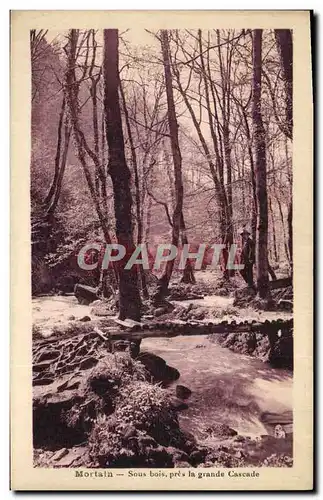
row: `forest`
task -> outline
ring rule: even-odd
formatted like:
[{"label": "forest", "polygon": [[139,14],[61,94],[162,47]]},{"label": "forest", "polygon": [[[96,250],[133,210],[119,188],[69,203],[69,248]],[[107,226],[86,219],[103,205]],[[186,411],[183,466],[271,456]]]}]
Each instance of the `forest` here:
[{"label": "forest", "polygon": [[[32,30],[30,34],[31,74],[31,185],[33,435],[34,467],[148,468],[163,478],[162,468],[231,467],[293,467],[293,245],[292,236],[293,50],[291,30],[232,29],[158,30],[132,28],[124,31],[113,29]],[[147,248],[148,267],[141,261],[128,265],[139,248],[142,258]],[[241,269],[231,269],[232,259]],[[218,248],[218,261],[211,255]],[[154,265],[163,258],[162,267]],[[189,258],[182,260],[185,250]]]},{"label": "forest", "polygon": [[[89,285],[118,291],[119,317],[140,320],[142,300],[151,300],[157,306],[167,295],[170,283],[174,277],[193,286],[196,281],[193,262],[189,259],[182,273],[174,268],[174,261],[168,261],[158,276],[146,271],[139,265],[127,270],[124,265],[113,265],[106,271],[83,272],[77,265],[78,251],[89,242],[122,243],[129,253],[136,245],[147,244],[151,251],[160,243],[170,243],[176,246],[221,243],[225,245],[222,257],[226,263],[228,247],[239,240],[241,228],[248,228],[255,245],[255,281],[258,295],[266,299],[270,293],[270,281],[282,276],[292,276],[292,147],[293,135],[292,30],[231,29],[195,30],[96,30],[71,29],[67,33],[33,29],[30,34],[31,64],[31,199],[32,295],[73,292],[76,283]],[[223,265],[218,267],[222,283],[229,283],[237,277]],[[89,255],[90,259],[100,259],[99,255]]]}]

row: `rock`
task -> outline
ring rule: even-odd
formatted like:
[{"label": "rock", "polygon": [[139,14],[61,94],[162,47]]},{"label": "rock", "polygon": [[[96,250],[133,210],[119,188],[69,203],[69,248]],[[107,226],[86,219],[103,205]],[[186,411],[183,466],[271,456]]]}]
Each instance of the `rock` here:
[{"label": "rock", "polygon": [[71,321],[75,320],[76,319],[74,315],[70,315],[67,319]]},{"label": "rock", "polygon": [[195,451],[194,451],[191,453],[189,458],[191,463],[194,465],[195,465],[199,464],[203,462],[207,454],[208,450],[206,449],[199,449]]},{"label": "rock", "polygon": [[239,450],[235,453],[235,457],[239,459],[243,459],[245,455],[243,453],[241,450]]},{"label": "rock", "polygon": [[72,378],[68,380],[57,386],[57,391],[60,392],[66,390],[74,390],[79,388],[81,381],[81,379],[76,377],[72,377]]},{"label": "rock", "polygon": [[107,300],[105,299],[106,300],[101,300],[93,302],[92,305],[91,314],[97,316],[102,317],[113,316],[116,312],[116,302],[112,299]]},{"label": "rock", "polygon": [[124,340],[118,340],[113,342],[113,348],[114,352],[122,352],[126,351],[126,350],[130,345],[130,341]]},{"label": "rock", "polygon": [[171,397],[171,402],[172,406],[175,411],[180,411],[188,409],[188,405],[181,400],[175,397],[173,397],[172,399]]},{"label": "rock", "polygon": [[170,382],[178,379],[180,375],[177,369],[174,368],[167,365],[164,359],[151,353],[147,352],[140,352],[136,358],[136,360],[141,362],[152,376],[154,380],[158,382],[162,382],[166,385]]},{"label": "rock", "polygon": [[189,464],[187,461],[175,461],[174,464],[174,468],[191,468],[190,462]]},{"label": "rock", "polygon": [[223,451],[223,452],[227,453],[229,452],[229,448],[226,446],[222,445],[221,444],[218,448],[219,451]]},{"label": "rock", "polygon": [[292,311],[293,309],[293,302],[290,300],[284,299],[280,299],[278,302],[278,306],[282,309],[288,311]]},{"label": "rock", "polygon": [[83,317],[79,319],[79,321],[84,322],[92,321],[91,320],[91,318],[90,317],[86,315],[86,316]]},{"label": "rock", "polygon": [[234,440],[237,442],[243,442],[247,439],[245,437],[241,435],[237,435]]},{"label": "rock", "polygon": [[147,448],[147,457],[152,460],[155,466],[160,467],[172,467],[173,465],[172,456],[168,453],[166,448],[162,446],[158,446],[157,448]]},{"label": "rock", "polygon": [[49,385],[53,383],[54,379],[52,378],[43,378],[39,379],[33,379],[33,386],[40,386]]},{"label": "rock", "polygon": [[107,373],[108,374],[102,373],[98,374],[96,374],[90,377],[89,380],[89,384],[92,391],[101,397],[106,395],[117,390],[118,386],[116,385],[116,381]]},{"label": "rock", "polygon": [[41,352],[37,360],[37,363],[50,360],[53,361],[59,357],[60,353],[60,351],[54,350],[46,350]]},{"label": "rock", "polygon": [[188,388],[182,385],[177,385],[176,388],[176,396],[181,399],[185,399],[189,398],[192,393],[192,391]]},{"label": "rock", "polygon": [[156,448],[158,445],[155,439],[152,437],[148,435],[143,435],[145,436],[139,436],[137,439],[138,443],[141,448],[152,447],[152,448]]},{"label": "rock", "polygon": [[184,452],[184,451],[174,447],[170,446],[169,445],[166,449],[166,450],[173,458],[174,462],[177,461],[188,461],[189,459],[189,458],[188,454]]},{"label": "rock", "polygon": [[33,372],[40,372],[45,371],[50,368],[51,364],[51,362],[45,361],[44,362],[36,363],[34,363],[32,368],[33,370]]},{"label": "rock", "polygon": [[64,467],[68,467],[78,460],[84,457],[85,453],[87,452],[87,448],[85,447],[77,447],[79,448],[74,448],[69,451],[68,454],[61,458],[57,463],[59,466]]},{"label": "rock", "polygon": [[154,312],[154,316],[157,317],[158,317],[166,313],[167,311],[167,309],[163,307],[158,307],[160,308],[156,308]]},{"label": "rock", "polygon": [[52,455],[51,459],[56,461],[61,459],[62,458],[67,454],[68,454],[68,450],[65,448],[63,448],[57,451]]},{"label": "rock", "polygon": [[79,303],[87,304],[88,305],[96,300],[100,299],[99,298],[97,294],[97,289],[96,289],[92,287],[80,284],[76,284],[74,288],[74,294],[77,299],[78,299]]},{"label": "rock", "polygon": [[236,436],[238,434],[237,431],[236,431],[225,424],[213,424],[213,425],[206,429],[206,433],[211,434],[218,437],[222,437],[223,438]]},{"label": "rock", "polygon": [[97,359],[93,357],[89,357],[81,362],[79,366],[81,370],[82,368],[83,370],[92,368],[97,365],[98,361]]},{"label": "rock", "polygon": [[133,425],[129,424],[131,425],[127,425],[123,430],[123,437],[124,439],[128,439],[135,436],[137,433],[136,429]]}]

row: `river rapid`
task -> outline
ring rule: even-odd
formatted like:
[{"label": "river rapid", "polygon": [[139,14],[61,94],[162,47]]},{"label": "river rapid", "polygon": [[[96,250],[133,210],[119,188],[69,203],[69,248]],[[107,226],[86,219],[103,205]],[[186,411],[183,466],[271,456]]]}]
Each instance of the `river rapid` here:
[{"label": "river rapid", "polygon": [[184,385],[193,392],[187,402],[190,408],[180,413],[180,422],[183,429],[190,432],[201,440],[208,439],[206,429],[217,423],[225,423],[243,435],[253,437],[273,433],[273,428],[263,423],[261,417],[264,412],[276,413],[281,415],[292,412],[292,374],[286,370],[272,368],[258,359],[245,355],[235,353],[212,342],[205,336],[185,336],[169,339],[143,339],[140,350],[153,352],[166,360],[167,364],[179,370],[180,378],[176,383]]},{"label": "river rapid", "polygon": [[[235,353],[212,342],[205,336],[182,336],[169,339],[144,339],[141,344],[141,351],[149,351],[165,359],[168,365],[175,367],[180,373],[180,379],[173,384],[185,384],[193,393],[187,401],[189,408],[179,413],[181,426],[201,440],[211,440],[204,431],[213,424],[224,423],[236,430],[240,434],[252,437],[273,433],[273,428],[263,423],[261,417],[264,412],[283,414],[292,414],[292,373],[286,370],[276,369],[255,358],[246,355]],[[91,306],[79,305],[74,297],[51,296],[33,299],[33,322],[41,331],[44,336],[50,335],[53,326],[58,326],[72,318],[91,314]],[[221,301],[218,305],[224,308],[232,299],[217,297],[211,297],[200,301],[203,305],[212,305]]]}]

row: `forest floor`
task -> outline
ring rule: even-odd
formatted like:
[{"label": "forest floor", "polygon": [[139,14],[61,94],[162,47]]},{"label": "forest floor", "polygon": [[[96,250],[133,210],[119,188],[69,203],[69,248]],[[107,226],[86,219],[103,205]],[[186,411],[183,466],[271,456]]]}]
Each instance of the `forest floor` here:
[{"label": "forest floor", "polygon": [[[260,368],[266,365],[248,356],[248,339],[238,337],[226,346],[243,354],[228,351],[206,335],[195,338],[178,337],[174,339],[147,339],[142,342],[139,355],[133,360],[127,352],[108,353],[98,338],[93,339],[92,328],[113,319],[116,313],[110,301],[81,306],[73,296],[46,296],[33,298],[34,370],[34,462],[37,467],[57,467],[187,467],[292,466],[292,408],[290,403],[292,375],[272,368]],[[256,310],[252,305],[242,308],[234,306],[236,288],[243,289],[242,281],[223,288],[218,275],[205,271],[196,273],[197,285],[183,286],[174,278],[169,299],[170,310],[146,311],[146,316],[153,321],[166,321],[170,318],[189,320],[217,319],[221,321],[239,319],[261,320],[292,317],[290,312]],[[186,300],[172,300],[179,297],[183,291]],[[267,400],[263,400],[264,387],[267,392]],[[187,422],[196,422],[194,427],[187,426]],[[239,387],[244,389],[238,394],[234,387]],[[46,376],[38,372],[42,369],[47,370]]]}]

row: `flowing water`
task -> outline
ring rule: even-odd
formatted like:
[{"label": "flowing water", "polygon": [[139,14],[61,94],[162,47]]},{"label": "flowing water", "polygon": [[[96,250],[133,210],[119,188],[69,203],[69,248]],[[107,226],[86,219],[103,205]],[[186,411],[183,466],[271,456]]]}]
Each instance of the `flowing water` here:
[{"label": "flowing water", "polygon": [[216,423],[225,423],[243,435],[254,437],[272,432],[268,425],[265,426],[261,420],[261,416],[265,411],[282,415],[291,414],[292,406],[292,376],[290,372],[273,368],[257,359],[244,355],[235,353],[212,342],[205,336],[183,336],[170,339],[146,339],[142,341],[141,350],[146,350],[158,355],[165,359],[167,364],[178,369],[180,373],[180,378],[176,383],[184,385],[193,392],[187,402],[190,408],[180,413],[180,420],[182,428],[202,438],[206,429]]},{"label": "flowing water", "polygon": [[[212,342],[205,336],[181,336],[171,339],[143,339],[140,350],[149,351],[160,356],[166,360],[167,364],[178,369],[181,375],[176,383],[184,385],[191,389],[192,393],[188,401],[189,408],[179,414],[182,427],[198,437],[204,435],[203,430],[215,423],[225,423],[239,432],[252,437],[273,432],[271,427],[262,423],[261,416],[265,411],[282,415],[286,412],[290,414],[292,409],[292,375],[289,371],[275,369],[257,359],[244,355],[235,353]],[[74,297],[40,297],[33,300],[33,321],[41,330],[43,335],[50,334],[53,326],[64,323],[73,316],[77,319],[90,312],[91,307],[79,305]],[[222,308],[231,303],[231,299],[212,296],[200,302],[204,305],[217,305]],[[187,305],[198,301],[187,301]]]}]

